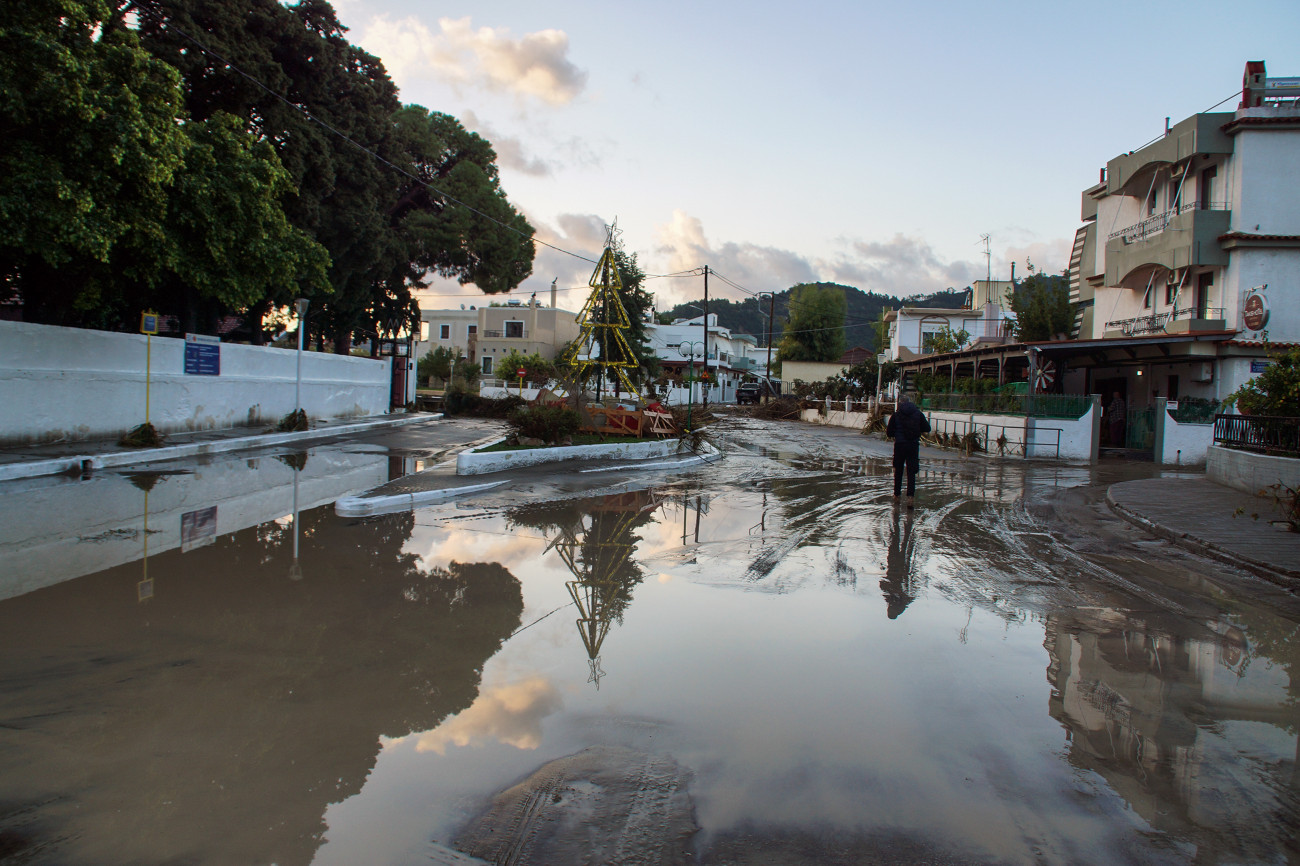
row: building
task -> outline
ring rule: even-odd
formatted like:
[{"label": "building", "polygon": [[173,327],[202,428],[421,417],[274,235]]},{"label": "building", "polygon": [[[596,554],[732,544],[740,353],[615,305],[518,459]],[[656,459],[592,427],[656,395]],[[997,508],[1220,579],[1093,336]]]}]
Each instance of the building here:
[{"label": "building", "polygon": [[549,361],[566,345],[580,336],[575,312],[540,305],[533,296],[528,302],[512,299],[503,304],[454,309],[421,310],[421,338],[416,347],[416,359],[421,358],[438,346],[446,347],[479,366],[484,377],[498,376],[497,361],[512,351],[525,355],[537,354]]},{"label": "building", "polygon": [[962,308],[903,307],[886,313],[885,321],[889,323],[889,345],[886,353],[891,361],[908,361],[933,353],[935,336],[947,328],[955,333],[965,330],[968,336],[967,347],[1000,345],[1008,341],[1014,318],[1005,296],[1013,285],[1012,281],[978,280],[973,285],[968,305]]},{"label": "building", "polygon": [[1267,364],[1266,346],[1300,341],[1300,78],[1268,79],[1263,62],[1247,62],[1240,102],[1235,111],[1199,113],[1170,126],[1155,141],[1108,160],[1097,183],[1082,192],[1082,226],[1076,234],[1070,269],[1071,298],[1078,306],[1076,341],[1037,345],[1045,361],[1058,364],[1067,393],[1121,393],[1130,406],[1149,406],[1158,398],[1223,400]]},{"label": "building", "polygon": [[[734,334],[727,328],[719,326],[717,314],[708,314],[708,357],[704,357],[704,316],[676,320],[669,325],[647,324],[649,343],[660,363],[669,384],[668,401],[672,403],[687,402],[685,379],[687,368],[693,368],[695,377],[708,370],[708,399],[718,402],[734,402],[735,390],[747,374],[764,375],[765,349],[758,349],[756,337],[745,334]],[[701,386],[698,382],[692,386],[692,400],[699,401],[702,395]]]}]

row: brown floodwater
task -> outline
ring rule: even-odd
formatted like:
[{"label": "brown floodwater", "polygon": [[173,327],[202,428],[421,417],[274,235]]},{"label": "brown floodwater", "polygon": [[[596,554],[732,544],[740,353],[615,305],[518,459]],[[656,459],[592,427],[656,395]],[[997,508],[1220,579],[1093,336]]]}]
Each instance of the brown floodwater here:
[{"label": "brown floodwater", "polygon": [[1299,634],[1292,609],[1272,605],[1251,579],[1120,527],[1103,536],[1068,515],[1113,472],[1154,472],[928,457],[914,513],[893,506],[883,444],[843,431],[728,419],[715,432],[726,459],[671,474],[536,469],[500,488],[413,511],[362,519],[337,517],[333,501],[424,468],[444,451],[420,450],[416,434],[246,458],[8,485],[0,499],[0,864],[392,864],[473,862],[526,863],[1300,863]]}]

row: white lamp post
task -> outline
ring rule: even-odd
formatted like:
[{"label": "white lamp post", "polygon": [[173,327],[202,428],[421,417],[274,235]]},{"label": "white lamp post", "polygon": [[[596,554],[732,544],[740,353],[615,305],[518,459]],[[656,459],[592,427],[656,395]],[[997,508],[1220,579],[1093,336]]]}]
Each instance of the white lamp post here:
[{"label": "white lamp post", "polygon": [[301,369],[303,346],[303,330],[310,300],[303,298],[298,298],[295,303],[296,314],[298,318],[297,341],[297,362],[295,394],[295,417],[301,410],[300,390],[301,386]]}]

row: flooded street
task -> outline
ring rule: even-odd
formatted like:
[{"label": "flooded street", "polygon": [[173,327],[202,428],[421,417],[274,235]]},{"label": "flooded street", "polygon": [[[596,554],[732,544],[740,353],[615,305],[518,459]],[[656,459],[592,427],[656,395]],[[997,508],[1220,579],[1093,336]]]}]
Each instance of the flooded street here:
[{"label": "flooded street", "polygon": [[1300,863],[1300,641],[1294,605],[1252,577],[1153,540],[1106,514],[1099,501],[1108,481],[1156,472],[1150,465],[1085,467],[923,457],[915,512],[893,506],[886,444],[847,431],[730,417],[712,433],[726,458],[688,471],[579,473],[575,467],[521,472],[509,485],[411,511],[361,519],[336,516],[333,501],[433,465],[454,445],[486,437],[493,427],[464,421],[355,442],[75,479],[9,482],[0,498],[0,864],[760,863]]}]

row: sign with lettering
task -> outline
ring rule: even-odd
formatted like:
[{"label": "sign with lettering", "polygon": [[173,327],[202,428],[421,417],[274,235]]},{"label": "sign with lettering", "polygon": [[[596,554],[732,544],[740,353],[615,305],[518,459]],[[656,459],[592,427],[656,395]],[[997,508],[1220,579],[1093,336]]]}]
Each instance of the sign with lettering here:
[{"label": "sign with lettering", "polygon": [[140,333],[148,335],[156,335],[159,330],[159,315],[155,312],[143,312],[141,318]]},{"label": "sign with lettering", "polygon": [[1250,289],[1243,305],[1243,319],[1246,329],[1253,331],[1261,331],[1267,326],[1269,318],[1269,308],[1265,292],[1267,288],[1266,284]]},{"label": "sign with lettering", "polygon": [[1250,362],[1250,372],[1252,375],[1262,373],[1266,371],[1270,363],[1268,360],[1254,360]]},{"label": "sign with lettering", "polygon": [[184,372],[190,375],[220,375],[220,339],[214,336],[195,334],[186,334],[185,339]]},{"label": "sign with lettering", "polygon": [[214,505],[203,509],[183,513],[181,519],[181,534],[182,550],[187,551],[193,548],[209,543],[215,539],[217,526],[217,506]]}]

